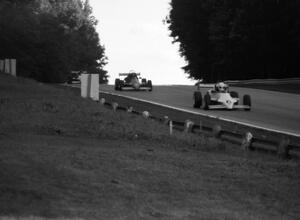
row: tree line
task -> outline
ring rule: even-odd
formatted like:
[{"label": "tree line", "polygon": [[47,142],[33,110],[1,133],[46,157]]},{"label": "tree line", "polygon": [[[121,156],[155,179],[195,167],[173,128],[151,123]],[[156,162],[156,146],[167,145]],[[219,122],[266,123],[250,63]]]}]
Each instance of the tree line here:
[{"label": "tree line", "polygon": [[172,0],[170,13],[166,20],[171,36],[175,42],[179,42],[180,46],[179,52],[181,56],[185,58],[186,64],[183,68],[190,78],[198,79],[202,78],[208,82],[235,79],[272,78],[300,77],[300,0],[200,0]]},{"label": "tree line", "polygon": [[106,83],[108,78],[107,73],[104,69],[107,59],[105,55],[105,48],[100,44],[100,40],[96,28],[97,22],[92,13],[92,9],[88,0],[83,1],[79,0],[0,0],[0,59],[7,58],[16,58],[18,65],[18,75],[33,78],[39,81],[52,83],[65,82],[71,71],[87,71],[93,73],[98,73],[101,82]]}]

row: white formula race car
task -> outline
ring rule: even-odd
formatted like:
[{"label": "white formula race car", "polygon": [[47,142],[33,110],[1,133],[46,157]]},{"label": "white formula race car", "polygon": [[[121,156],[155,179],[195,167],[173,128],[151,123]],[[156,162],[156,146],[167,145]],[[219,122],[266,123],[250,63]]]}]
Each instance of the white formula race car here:
[{"label": "white formula race car", "polygon": [[238,93],[234,91],[229,91],[228,85],[222,82],[215,84],[215,85],[212,89],[208,89],[208,90],[203,98],[200,90],[200,86],[198,86],[198,91],[194,91],[194,108],[201,108],[203,102],[204,102],[204,106],[202,107],[206,110],[213,109],[243,109],[247,111],[251,110],[251,99],[250,95],[244,95],[243,98],[243,104],[239,104],[240,99]]},{"label": "white formula race car", "polygon": [[126,88],[126,89],[141,90],[145,90],[152,91],[153,88],[151,80],[146,80],[145,78],[141,78],[139,73],[133,72],[135,71],[131,71],[128,73],[119,73],[119,76],[125,76],[124,80],[119,78],[115,79],[115,90],[120,90],[120,91]]}]

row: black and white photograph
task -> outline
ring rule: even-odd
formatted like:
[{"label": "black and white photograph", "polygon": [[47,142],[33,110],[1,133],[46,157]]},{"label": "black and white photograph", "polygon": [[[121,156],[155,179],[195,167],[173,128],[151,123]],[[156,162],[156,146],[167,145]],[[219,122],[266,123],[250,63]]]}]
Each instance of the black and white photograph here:
[{"label": "black and white photograph", "polygon": [[300,220],[300,0],[0,0],[0,220],[269,220]]}]

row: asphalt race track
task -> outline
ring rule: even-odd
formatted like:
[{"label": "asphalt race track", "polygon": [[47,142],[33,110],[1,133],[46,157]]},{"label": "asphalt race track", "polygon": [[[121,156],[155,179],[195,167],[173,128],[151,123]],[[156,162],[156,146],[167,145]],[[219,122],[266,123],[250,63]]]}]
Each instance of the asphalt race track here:
[{"label": "asphalt race track", "polygon": [[[199,112],[214,116],[251,124],[262,127],[291,133],[300,135],[300,95],[270,91],[255,89],[232,87],[229,89],[232,91],[237,91],[241,100],[244,94],[250,94],[252,101],[252,107],[251,111],[237,110],[210,110],[206,111],[202,109],[197,109],[193,108],[193,93],[197,87],[191,86],[154,86],[152,92],[144,91],[115,91],[113,86],[109,85],[100,85],[100,91],[110,92],[154,102],[179,108],[195,112]],[[205,94],[206,89],[201,89],[202,94]]]}]

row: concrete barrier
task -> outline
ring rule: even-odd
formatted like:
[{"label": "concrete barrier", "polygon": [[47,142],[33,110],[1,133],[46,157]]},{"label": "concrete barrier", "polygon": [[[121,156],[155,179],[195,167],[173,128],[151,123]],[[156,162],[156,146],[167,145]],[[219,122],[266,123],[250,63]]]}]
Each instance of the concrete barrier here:
[{"label": "concrete barrier", "polygon": [[10,73],[12,76],[16,76],[16,59],[10,59]]},{"label": "concrete barrier", "polygon": [[4,64],[4,72],[8,74],[10,73],[10,60],[9,59],[5,59]]},{"label": "concrete barrier", "polygon": [[86,98],[88,98],[90,94],[90,74],[81,74],[81,97]]},{"label": "concrete barrier", "polygon": [[89,74],[83,73],[80,78],[81,82],[81,97],[86,98],[90,98],[95,101],[99,101],[99,74]]},{"label": "concrete barrier", "polygon": [[90,98],[94,100],[95,101],[99,101],[99,74],[91,74],[90,81],[91,79],[90,86],[91,84],[90,89]]}]

